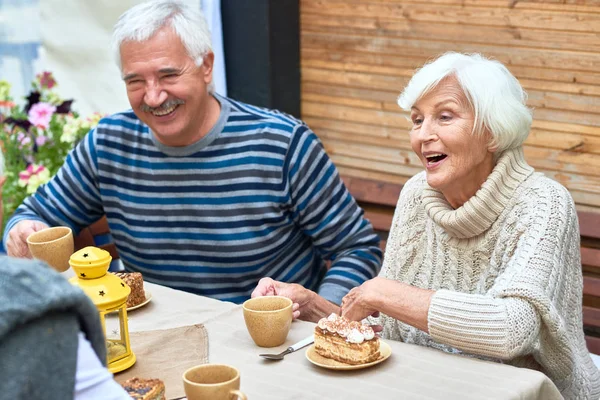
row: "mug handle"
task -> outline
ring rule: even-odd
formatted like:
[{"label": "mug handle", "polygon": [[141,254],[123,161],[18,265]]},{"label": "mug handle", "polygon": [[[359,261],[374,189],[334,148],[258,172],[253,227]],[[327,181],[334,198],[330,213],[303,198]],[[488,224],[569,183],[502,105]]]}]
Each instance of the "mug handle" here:
[{"label": "mug handle", "polygon": [[242,392],[239,390],[234,390],[230,391],[230,399],[232,399],[247,400],[247,396]]}]

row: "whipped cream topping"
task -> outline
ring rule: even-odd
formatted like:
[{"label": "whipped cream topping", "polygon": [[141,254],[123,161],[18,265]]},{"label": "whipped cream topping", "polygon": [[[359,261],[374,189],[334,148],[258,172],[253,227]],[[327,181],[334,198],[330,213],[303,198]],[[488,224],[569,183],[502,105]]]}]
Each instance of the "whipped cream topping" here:
[{"label": "whipped cream topping", "polygon": [[322,318],[319,320],[317,325],[321,330],[336,334],[344,338],[351,343],[361,343],[366,340],[372,340],[376,336],[373,330],[370,326],[354,321],[350,321],[333,313],[326,318]]},{"label": "whipped cream topping", "polygon": [[352,329],[350,333],[348,335],[346,339],[348,342],[353,343],[358,343],[356,344],[362,343],[365,339],[364,335],[362,334],[360,330],[356,329]]}]

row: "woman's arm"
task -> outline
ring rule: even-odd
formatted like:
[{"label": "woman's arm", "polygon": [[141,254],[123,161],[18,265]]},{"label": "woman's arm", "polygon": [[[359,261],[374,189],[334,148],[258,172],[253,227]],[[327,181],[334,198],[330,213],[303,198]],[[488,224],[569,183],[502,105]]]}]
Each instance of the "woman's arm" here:
[{"label": "woman's arm", "polygon": [[351,320],[361,320],[377,312],[381,312],[395,319],[400,320],[425,332],[429,332],[428,323],[428,313],[431,301],[435,291],[419,288],[400,282],[384,278],[377,277],[350,291],[348,295],[342,300],[342,315]]},{"label": "woman's arm", "polygon": [[445,290],[436,291],[418,288],[401,282],[383,278],[376,278],[352,290],[342,301],[342,315],[353,320],[360,320],[379,311],[429,334],[437,341],[460,349],[467,352],[502,359],[510,359],[527,352],[532,342],[537,338],[540,328],[540,319],[533,306],[520,298],[495,298],[491,296],[462,293]]}]

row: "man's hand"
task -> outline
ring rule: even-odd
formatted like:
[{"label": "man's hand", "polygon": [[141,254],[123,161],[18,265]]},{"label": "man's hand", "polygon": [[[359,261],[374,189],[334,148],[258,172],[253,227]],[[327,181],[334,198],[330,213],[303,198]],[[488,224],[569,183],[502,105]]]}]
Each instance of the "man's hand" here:
[{"label": "man's hand", "polygon": [[296,319],[300,318],[306,320],[309,318],[311,301],[313,296],[317,296],[315,293],[298,284],[292,284],[276,281],[270,278],[262,278],[251,295],[252,298],[264,296],[282,296],[291,299],[293,303],[293,318]]},{"label": "man's hand", "polygon": [[24,258],[31,258],[31,254],[27,245],[26,239],[30,234],[48,228],[48,225],[38,221],[32,220],[24,220],[17,223],[9,232],[7,242],[5,245],[7,252],[9,256]]}]

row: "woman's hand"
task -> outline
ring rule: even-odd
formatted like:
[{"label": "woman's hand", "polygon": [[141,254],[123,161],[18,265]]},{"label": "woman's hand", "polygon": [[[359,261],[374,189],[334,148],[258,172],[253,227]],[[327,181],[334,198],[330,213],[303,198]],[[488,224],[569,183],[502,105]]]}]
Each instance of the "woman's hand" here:
[{"label": "woman's hand", "polygon": [[276,281],[270,278],[262,278],[253,292],[252,291],[251,297],[271,296],[275,295],[290,298],[293,303],[293,318],[309,321],[316,322],[321,318],[328,315],[333,312],[338,313],[340,308],[329,302],[314,292],[298,284],[292,284]]},{"label": "woman's hand", "polygon": [[380,285],[382,278],[377,277],[365,282],[361,285],[352,289],[342,300],[341,311],[341,315],[351,320],[360,321],[369,316],[378,316],[379,312],[375,304],[380,292]]},{"label": "woman's hand", "polygon": [[402,282],[384,278],[376,277],[351,290],[342,300],[342,315],[349,319],[360,321],[368,316],[381,312],[390,317],[401,321],[428,333],[428,313],[431,300],[435,292],[432,290],[415,287]]}]

